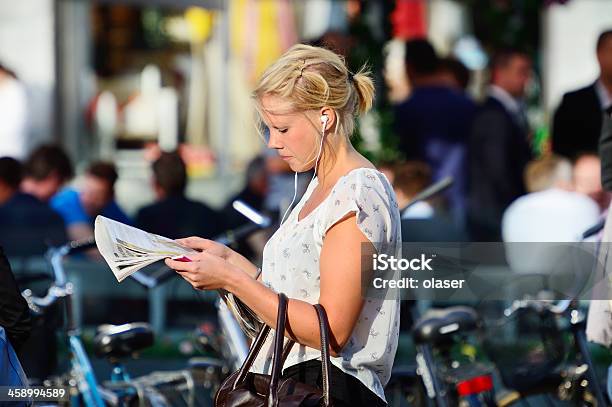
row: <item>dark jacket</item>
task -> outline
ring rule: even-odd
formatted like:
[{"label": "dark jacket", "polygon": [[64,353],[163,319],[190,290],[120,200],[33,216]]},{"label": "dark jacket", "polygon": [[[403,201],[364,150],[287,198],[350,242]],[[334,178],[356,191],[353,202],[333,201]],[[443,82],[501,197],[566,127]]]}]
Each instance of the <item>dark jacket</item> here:
[{"label": "dark jacket", "polygon": [[433,182],[452,175],[455,181],[445,194],[455,215],[463,218],[467,199],[467,181],[468,177],[467,146],[473,117],[477,107],[464,93],[446,86],[421,86],[416,88],[407,100],[396,106],[394,123],[395,131],[399,138],[399,149],[406,159],[415,159],[424,161],[431,167]]},{"label": "dark jacket", "polygon": [[603,120],[601,136],[599,143],[599,154],[601,161],[601,180],[603,188],[608,191],[612,191],[612,107],[611,105],[603,115]]},{"label": "dark jacket", "polygon": [[64,222],[60,216],[45,203],[31,195],[18,192],[0,207],[0,243],[3,247],[8,257],[44,255],[49,246],[59,245],[65,243],[67,238]]},{"label": "dark jacket", "polygon": [[31,317],[29,308],[18,287],[8,261],[1,246],[0,247],[0,324],[4,329],[11,344],[17,351],[28,337],[31,329]]},{"label": "dark jacket", "polygon": [[136,226],[146,231],[174,239],[192,236],[197,236],[205,238],[213,238],[218,236],[224,229],[224,223],[219,214],[204,204],[189,199],[184,196],[171,196],[165,199],[140,209],[136,218]]},{"label": "dark jacket", "polygon": [[587,87],[574,91],[565,94],[559,106],[554,115],[552,130],[552,151],[563,156],[573,159],[579,154],[585,152],[597,152],[601,132],[602,120],[602,111],[600,102],[595,89],[595,83]]},{"label": "dark jacket", "polygon": [[496,99],[492,97],[488,97],[477,113],[473,125],[470,140],[470,200],[469,219],[472,238],[477,241],[501,241],[501,220],[505,209],[509,206],[511,202],[525,193],[525,189],[523,176],[524,168],[531,158],[531,151],[527,136],[527,129],[521,127],[515,117]]}]

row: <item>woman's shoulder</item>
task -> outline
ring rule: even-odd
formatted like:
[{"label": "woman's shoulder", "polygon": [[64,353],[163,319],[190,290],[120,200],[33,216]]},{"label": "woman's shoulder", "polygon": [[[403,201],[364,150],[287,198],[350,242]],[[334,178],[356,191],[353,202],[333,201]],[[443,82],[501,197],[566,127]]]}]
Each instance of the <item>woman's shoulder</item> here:
[{"label": "woman's shoulder", "polygon": [[380,192],[384,192],[389,193],[393,191],[391,185],[385,174],[374,167],[369,167],[363,166],[361,167],[356,167],[351,169],[338,179],[333,189],[333,192],[343,191],[348,190],[357,195],[369,192],[374,189]]},{"label": "woman's shoulder", "polygon": [[370,212],[371,208],[376,213],[383,214],[378,210],[384,207],[389,211],[393,211],[397,210],[397,203],[393,189],[389,181],[383,173],[374,167],[356,167],[345,173],[336,183],[331,192],[331,199],[328,200],[327,206],[333,208],[331,212],[341,211],[345,208],[353,208],[357,207],[361,211]]},{"label": "woman's shoulder", "polygon": [[369,240],[375,244],[376,249],[380,252],[387,251],[386,242],[395,242],[398,235],[396,226],[400,221],[398,208],[394,193],[386,176],[376,168],[368,167],[358,167],[351,170],[338,180],[331,196],[321,214],[321,232],[323,236],[328,229],[344,218],[350,213],[355,213],[357,226]]}]

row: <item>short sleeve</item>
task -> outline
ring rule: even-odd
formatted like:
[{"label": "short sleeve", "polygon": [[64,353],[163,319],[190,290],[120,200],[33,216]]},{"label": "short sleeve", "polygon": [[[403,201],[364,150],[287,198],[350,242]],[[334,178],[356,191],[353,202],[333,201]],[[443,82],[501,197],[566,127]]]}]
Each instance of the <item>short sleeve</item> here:
[{"label": "short sleeve", "polygon": [[378,253],[386,252],[389,246],[396,238],[395,233],[394,222],[399,221],[399,213],[393,192],[385,177],[377,171],[369,169],[359,169],[352,172],[340,180],[333,190],[317,226],[323,239],[329,229],[346,217],[355,212],[357,225],[368,240],[372,242]]}]

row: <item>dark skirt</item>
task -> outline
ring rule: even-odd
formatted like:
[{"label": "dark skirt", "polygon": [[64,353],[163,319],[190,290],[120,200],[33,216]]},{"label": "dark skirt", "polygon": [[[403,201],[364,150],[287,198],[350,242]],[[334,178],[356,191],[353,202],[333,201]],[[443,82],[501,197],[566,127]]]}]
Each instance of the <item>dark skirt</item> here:
[{"label": "dark skirt", "polygon": [[[348,406],[354,407],[361,406],[383,407],[387,405],[384,401],[368,388],[359,380],[353,376],[346,373],[331,363],[330,370],[330,395],[333,407]],[[284,369],[282,377],[287,378],[291,378],[297,381],[322,388],[321,361],[315,359],[297,364]]]}]

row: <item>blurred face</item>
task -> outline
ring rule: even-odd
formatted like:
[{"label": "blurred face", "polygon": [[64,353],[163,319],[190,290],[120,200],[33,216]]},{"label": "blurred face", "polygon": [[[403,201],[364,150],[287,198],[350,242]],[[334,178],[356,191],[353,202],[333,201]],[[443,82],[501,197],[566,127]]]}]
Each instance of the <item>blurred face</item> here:
[{"label": "blurred face", "polygon": [[602,210],[608,207],[610,202],[610,194],[603,190],[601,183],[601,166],[600,159],[596,156],[587,155],[582,157],[577,160],[574,166],[573,176],[574,180],[574,188],[576,192],[586,195],[593,199],[600,207]]},{"label": "blurred face", "polygon": [[597,53],[597,56],[600,67],[601,74],[608,82],[612,82],[612,36],[608,36]]},{"label": "blurred face", "polygon": [[520,55],[515,55],[510,60],[506,66],[498,67],[494,75],[494,83],[502,88],[515,97],[521,97],[524,95],[526,86],[531,77],[531,62],[526,56]]},{"label": "blurred face", "polygon": [[106,180],[90,175],[86,175],[84,181],[80,195],[81,204],[88,215],[95,216],[102,212],[104,207],[110,203],[113,197],[111,185]]},{"label": "blurred face", "polygon": [[600,161],[596,156],[586,156],[581,158],[575,163],[574,170],[574,184],[576,192],[588,195],[600,191],[602,188],[601,184]]},{"label": "blurred face", "polygon": [[47,202],[60,190],[64,183],[62,179],[56,175],[51,175],[46,178],[37,182],[36,184],[35,191],[30,192],[43,202]]},{"label": "blurred face", "polygon": [[261,100],[263,119],[269,130],[269,136],[268,147],[276,150],[282,159],[286,161],[293,171],[300,172],[308,171],[314,167],[320,143],[320,128],[317,128],[320,116],[317,111],[307,112],[291,112],[289,103],[278,96],[270,95],[264,95]]}]

